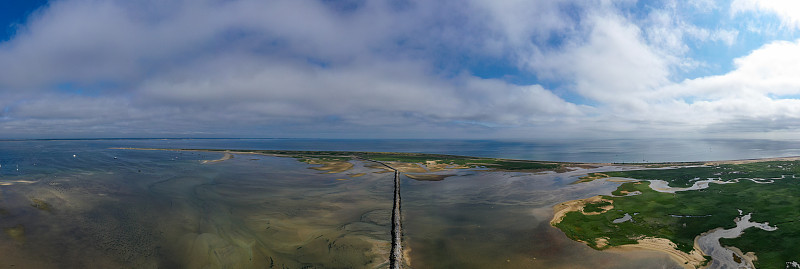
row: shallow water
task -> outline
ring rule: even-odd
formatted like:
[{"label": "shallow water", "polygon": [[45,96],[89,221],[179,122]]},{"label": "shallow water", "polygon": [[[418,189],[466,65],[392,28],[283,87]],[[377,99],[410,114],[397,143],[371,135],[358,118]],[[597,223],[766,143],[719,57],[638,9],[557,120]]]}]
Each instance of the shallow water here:
[{"label": "shallow water", "polygon": [[436,182],[424,182],[405,179],[402,187],[404,218],[404,238],[409,249],[411,266],[415,268],[680,268],[664,254],[644,251],[617,253],[596,251],[582,243],[569,240],[560,230],[548,225],[553,215],[552,206],[559,202],[590,197],[599,194],[609,194],[619,183],[600,181],[571,185],[584,170],[572,173],[531,175],[526,173],[477,172]]},{"label": "shallow water", "polygon": [[[221,158],[221,153],[117,150],[108,147],[147,146],[147,141],[28,141],[0,142],[0,229],[0,267],[41,268],[386,268],[390,244],[390,212],[392,205],[392,174],[365,167],[363,162],[354,162],[355,168],[342,174],[325,174],[293,159],[241,154],[222,162],[202,165],[200,161]],[[597,268],[672,268],[676,265],[664,254],[643,251],[621,253],[601,252],[569,239],[549,224],[554,203],[611,193],[620,183],[601,181],[569,185],[588,170],[558,174],[552,173],[538,174],[476,171],[460,171],[459,175],[435,182],[402,178],[404,239],[411,268]],[[164,141],[151,141],[150,147],[164,147]],[[366,173],[359,177],[348,177],[359,173]]]},{"label": "shallow water", "polygon": [[[731,249],[721,246],[719,239],[724,238],[737,238],[747,229],[753,227],[767,231],[774,231],[776,227],[770,226],[766,223],[758,223],[750,221],[752,213],[739,216],[733,221],[737,224],[734,228],[726,229],[719,228],[708,232],[697,239],[697,243],[702,251],[707,255],[712,257],[712,262],[709,267],[712,268],[729,269],[744,268],[754,268],[752,261],[741,256],[741,253],[736,254]],[[738,256],[741,262],[734,261],[734,256]]]},{"label": "shallow water", "polygon": [[[198,160],[218,158],[222,154],[177,152],[104,150],[88,151],[50,149],[49,153],[70,157],[53,157],[59,164],[53,168],[37,153],[38,166],[0,178],[6,185],[0,186],[0,225],[6,232],[0,236],[0,267],[35,268],[373,268],[385,267],[389,246],[389,225],[386,219],[391,207],[391,177],[386,174],[369,173],[356,179],[338,181],[343,175],[322,174],[293,159],[239,154],[230,161],[203,165]],[[358,167],[354,172],[371,172],[370,168]]]}]

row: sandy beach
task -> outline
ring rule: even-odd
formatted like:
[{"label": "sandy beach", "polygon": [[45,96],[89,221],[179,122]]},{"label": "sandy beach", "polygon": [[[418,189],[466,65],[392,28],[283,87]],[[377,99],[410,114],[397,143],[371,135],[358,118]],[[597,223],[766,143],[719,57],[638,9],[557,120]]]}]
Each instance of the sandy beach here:
[{"label": "sandy beach", "polygon": [[689,269],[700,268],[704,268],[708,267],[703,265],[705,261],[704,254],[699,248],[695,240],[694,248],[690,253],[686,253],[677,249],[675,244],[670,240],[662,238],[655,238],[650,237],[637,240],[637,244],[624,245],[612,247],[604,251],[617,252],[623,252],[633,250],[650,250],[668,254],[671,258],[683,267]]}]

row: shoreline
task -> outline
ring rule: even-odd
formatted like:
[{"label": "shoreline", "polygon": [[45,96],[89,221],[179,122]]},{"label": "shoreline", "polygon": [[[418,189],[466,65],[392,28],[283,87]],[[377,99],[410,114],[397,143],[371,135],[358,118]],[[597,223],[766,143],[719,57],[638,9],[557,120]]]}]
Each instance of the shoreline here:
[{"label": "shoreline", "polygon": [[599,162],[576,162],[558,161],[536,160],[497,158],[464,156],[430,153],[385,152],[336,151],[278,150],[253,150],[209,149],[192,149],[170,148],[146,148],[124,147],[111,147],[110,149],[135,150],[186,151],[219,152],[227,152],[239,154],[254,154],[281,157],[287,157],[290,155],[283,152],[304,153],[308,154],[317,153],[330,153],[341,154],[337,156],[352,156],[359,153],[369,153],[373,154],[390,153],[424,155],[448,156],[455,157],[492,159],[514,161],[539,162],[559,164],[567,164],[575,167],[588,166],[659,166],[663,167],[674,166],[697,165],[743,164],[756,162],[777,161],[795,161],[800,160],[800,156],[771,157],[744,159],[720,160],[687,161],[653,162],[633,162],[629,163]]},{"label": "shoreline", "polygon": [[654,251],[666,254],[681,267],[689,269],[702,268],[707,268],[712,263],[704,258],[705,254],[699,247],[697,240],[700,236],[695,238],[693,249],[690,253],[686,253],[677,249],[675,244],[670,240],[663,238],[648,237],[637,240],[637,244],[631,244],[611,247],[603,251],[623,253],[627,251],[638,251],[643,250]]}]

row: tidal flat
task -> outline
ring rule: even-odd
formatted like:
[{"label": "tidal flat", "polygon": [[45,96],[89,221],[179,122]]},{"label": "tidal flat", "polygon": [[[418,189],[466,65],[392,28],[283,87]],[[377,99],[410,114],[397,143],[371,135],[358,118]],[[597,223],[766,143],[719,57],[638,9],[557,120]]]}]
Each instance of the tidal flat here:
[{"label": "tidal flat", "polygon": [[356,180],[337,181],[339,175],[323,174],[294,159],[263,156],[243,156],[222,162],[202,164],[201,160],[217,160],[219,153],[151,152],[115,151],[103,156],[81,156],[63,161],[80,162],[79,158],[105,157],[116,165],[101,164],[80,169],[3,176],[3,182],[25,182],[1,186],[0,202],[3,212],[0,223],[5,232],[0,243],[0,266],[24,268],[381,268],[387,263],[389,248],[389,224],[387,218],[391,208],[391,185],[385,183],[388,175],[372,173],[372,169],[357,165],[351,170],[365,172]]},{"label": "tidal flat", "polygon": [[[387,268],[390,245],[390,217],[392,205],[392,174],[365,160],[346,160],[348,169],[321,170],[326,164],[299,159],[252,154],[194,151],[150,151],[111,149],[107,143],[92,147],[74,142],[31,142],[6,145],[4,159],[0,159],[0,227],[4,228],[0,245],[0,266],[26,268]],[[555,203],[612,192],[620,183],[600,181],[571,185],[580,176],[596,170],[575,167],[576,171],[538,172],[488,171],[482,168],[440,170],[428,169],[430,174],[448,175],[439,181],[417,180],[402,175],[404,235],[406,268],[491,268],[640,268],[644,265],[671,268],[678,266],[666,255],[648,250],[621,253],[601,252],[570,239],[549,224]],[[518,168],[519,162],[506,164]]]},{"label": "tidal flat", "polygon": [[600,181],[581,184],[572,184],[585,170],[579,170],[574,172],[533,174],[529,173],[474,171],[436,182],[407,180],[403,184],[404,236],[409,248],[411,268],[680,268],[667,254],[651,251],[607,252],[596,251],[582,243],[567,238],[564,233],[549,224],[553,214],[552,206],[558,202],[591,196],[597,193],[611,192],[618,183]]}]

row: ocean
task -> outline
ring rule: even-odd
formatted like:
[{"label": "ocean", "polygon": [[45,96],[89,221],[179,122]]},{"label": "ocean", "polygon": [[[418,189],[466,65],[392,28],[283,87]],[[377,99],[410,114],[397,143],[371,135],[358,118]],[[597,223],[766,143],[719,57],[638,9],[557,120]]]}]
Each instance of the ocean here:
[{"label": "ocean", "polygon": [[32,140],[0,141],[0,150],[7,151],[17,148],[26,148],[44,150],[68,150],[74,146],[82,150],[94,150],[115,147],[152,147],[175,148],[293,150],[365,151],[388,152],[409,152],[447,154],[469,156],[550,161],[614,163],[704,161],[796,156],[800,155],[800,140],[726,139],[628,139],[531,141],[517,140],[481,140],[383,139],[109,139],[105,140]]}]

